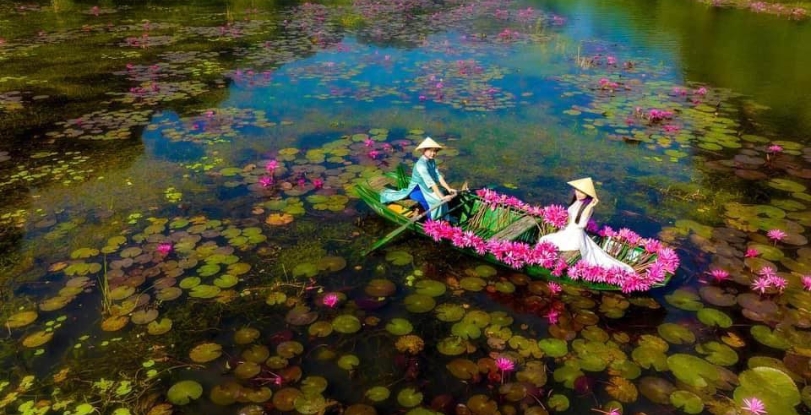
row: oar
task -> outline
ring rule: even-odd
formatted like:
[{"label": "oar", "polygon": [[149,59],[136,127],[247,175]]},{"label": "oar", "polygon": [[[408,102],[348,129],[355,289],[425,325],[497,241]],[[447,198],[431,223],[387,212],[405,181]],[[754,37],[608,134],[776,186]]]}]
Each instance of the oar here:
[{"label": "oar", "polygon": [[380,239],[373,245],[363,253],[364,256],[385,245],[408,228],[435,210],[451,201],[462,192],[467,192],[466,185],[465,183],[465,190],[458,192],[448,199],[432,207],[426,211],[409,220],[409,221]]}]

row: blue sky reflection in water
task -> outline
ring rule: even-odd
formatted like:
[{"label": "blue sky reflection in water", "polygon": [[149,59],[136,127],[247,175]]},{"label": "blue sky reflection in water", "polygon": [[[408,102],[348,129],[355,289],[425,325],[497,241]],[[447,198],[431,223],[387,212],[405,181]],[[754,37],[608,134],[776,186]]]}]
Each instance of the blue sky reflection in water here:
[{"label": "blue sky reflection in water", "polygon": [[[382,413],[422,406],[436,410],[462,403],[482,414],[511,408],[542,414],[540,404],[573,414],[622,404],[628,412],[732,410],[754,396],[765,401],[770,413],[790,413],[800,401],[808,317],[803,276],[811,273],[807,249],[809,153],[799,126],[808,124],[808,103],[774,81],[784,74],[800,90],[807,80],[790,69],[802,64],[786,44],[773,44],[769,65],[753,60],[764,44],[729,39],[807,38],[807,24],[681,2],[538,2],[533,4],[428,2],[405,13],[361,1],[350,7],[306,5],[270,10],[251,4],[117,8],[63,2],[0,9],[15,31],[0,44],[0,118],[9,128],[0,133],[0,190],[12,196],[1,206],[3,306],[1,317],[12,334],[1,350],[0,406],[31,414],[34,396],[52,396],[56,384],[74,403],[53,398],[39,405],[57,410],[139,413],[171,400],[182,413],[261,413],[259,405],[315,414],[334,398],[339,406]],[[348,184],[414,158],[409,149],[427,134],[452,147],[439,156],[452,181],[486,185],[536,204],[566,203],[570,178],[595,176],[601,197],[596,219],[669,242],[684,258],[674,284],[647,297],[565,291],[494,269],[423,240],[403,238],[381,253],[362,259],[357,253],[390,230],[344,190]],[[47,47],[95,44],[63,56]],[[132,389],[156,391],[156,401],[138,399]],[[44,29],[35,36],[24,30],[32,20]],[[49,66],[75,76],[54,78]],[[108,380],[111,366],[122,373]],[[746,30],[754,22],[764,33]]]}]

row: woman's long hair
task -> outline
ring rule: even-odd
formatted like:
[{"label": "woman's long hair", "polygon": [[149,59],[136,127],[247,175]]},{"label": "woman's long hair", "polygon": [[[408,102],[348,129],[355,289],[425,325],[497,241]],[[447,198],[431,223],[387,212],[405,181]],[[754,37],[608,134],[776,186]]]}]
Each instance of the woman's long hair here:
[{"label": "woman's long hair", "polygon": [[[593,199],[591,196],[587,195],[586,196],[582,201],[582,204],[578,211],[575,220],[574,224],[579,223],[579,222],[583,212],[586,209]],[[575,195],[573,195],[570,204],[570,206],[575,203],[577,199]]]}]

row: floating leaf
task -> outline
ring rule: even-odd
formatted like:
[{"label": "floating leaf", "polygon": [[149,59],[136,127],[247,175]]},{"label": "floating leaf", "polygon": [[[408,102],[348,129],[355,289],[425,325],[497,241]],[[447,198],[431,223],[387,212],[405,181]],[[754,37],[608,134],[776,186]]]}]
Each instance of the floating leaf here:
[{"label": "floating leaf", "polygon": [[297,265],[293,268],[292,273],[293,277],[306,278],[310,278],[316,276],[319,272],[316,264],[310,263],[302,263]]},{"label": "floating leaf", "polygon": [[190,350],[189,355],[191,360],[197,363],[204,363],[212,361],[218,358],[222,355],[222,346],[218,344],[214,343],[204,343],[194,347]]},{"label": "floating leaf", "polygon": [[436,307],[435,310],[437,317],[440,321],[449,322],[454,322],[460,320],[464,317],[466,311],[465,311],[464,307],[458,304],[444,303]]},{"label": "floating leaf", "polygon": [[712,341],[707,343],[698,345],[695,348],[697,352],[703,355],[706,355],[705,359],[710,362],[722,366],[730,366],[738,362],[738,354],[730,347],[722,343]]},{"label": "floating leaf", "polygon": [[466,340],[462,339],[457,336],[451,336],[445,338],[437,343],[437,348],[439,352],[445,355],[452,356],[459,355],[467,351],[468,344]]},{"label": "floating leaf", "polygon": [[54,334],[53,331],[38,331],[25,337],[22,342],[23,346],[30,348],[35,348],[43,345],[47,343],[52,339]]},{"label": "floating leaf", "polygon": [[295,399],[294,404],[295,409],[300,413],[304,415],[310,415],[319,413],[323,413],[323,411],[326,406],[326,400],[321,394],[303,393]]},{"label": "floating leaf", "polygon": [[208,285],[202,284],[192,288],[189,294],[190,297],[206,299],[213,298],[220,294],[221,290],[218,286]]},{"label": "floating leaf", "polygon": [[426,295],[416,294],[411,294],[404,299],[404,303],[406,308],[409,312],[416,313],[425,313],[431,311],[436,306],[436,302],[433,298]]},{"label": "floating leaf", "polygon": [[687,289],[680,288],[671,294],[664,296],[667,302],[675,307],[689,311],[696,311],[704,307],[702,303],[701,304],[700,297],[696,293]]},{"label": "floating leaf", "polygon": [[10,316],[7,320],[5,324],[6,328],[9,329],[18,328],[26,326],[34,322],[38,316],[38,312],[29,310],[17,313]]},{"label": "floating leaf", "polygon": [[384,279],[371,279],[367,285],[364,290],[367,295],[374,297],[386,297],[391,295],[395,293],[396,289],[396,285],[392,282],[388,280]]},{"label": "floating leaf", "polygon": [[723,328],[729,328],[732,324],[732,319],[726,314],[716,309],[708,308],[704,308],[698,311],[697,316],[699,320],[703,323],[708,326],[715,326]]},{"label": "floating leaf", "polygon": [[160,335],[169,332],[172,328],[172,320],[168,318],[163,318],[159,321],[153,321],[148,324],[147,328],[147,332],[152,335]]},{"label": "floating leaf", "polygon": [[658,332],[661,337],[673,344],[682,344],[695,342],[695,335],[686,327],[673,323],[663,323],[658,328]]},{"label": "floating leaf", "polygon": [[570,404],[568,397],[564,395],[560,394],[554,394],[549,398],[548,403],[549,407],[550,407],[557,412],[565,411],[569,408]]},{"label": "floating leaf", "polygon": [[338,316],[333,320],[332,325],[335,331],[340,333],[349,334],[357,332],[361,329],[361,323],[359,319],[353,315],[344,314]]},{"label": "floating leaf", "polygon": [[121,329],[127,325],[130,320],[128,316],[124,315],[115,315],[107,318],[102,322],[101,326],[102,330],[110,332],[117,331]]},{"label": "floating leaf", "polygon": [[777,369],[768,367],[758,367],[746,370],[739,375],[740,387],[736,388],[734,392],[735,401],[741,405],[744,398],[756,397],[762,400],[766,407],[765,413],[776,414],[796,414],[794,407],[801,402],[801,394],[795,382],[785,373]]},{"label": "floating leaf", "polygon": [[397,336],[409,334],[413,330],[413,326],[408,320],[400,318],[393,318],[385,327],[387,331]]},{"label": "floating leaf", "polygon": [[464,380],[479,379],[479,368],[477,364],[467,359],[456,358],[446,365],[446,367],[454,377]]},{"label": "floating leaf", "polygon": [[387,399],[390,395],[390,390],[383,386],[377,386],[373,387],[366,391],[365,396],[374,402],[381,402]]},{"label": "floating leaf", "polygon": [[413,256],[404,251],[389,251],[386,256],[385,259],[395,265],[401,266],[411,264],[413,260]]},{"label": "floating leaf", "polygon": [[414,285],[418,294],[420,294],[432,297],[436,297],[440,296],[444,294],[446,290],[446,285],[438,281],[430,280],[420,280]]},{"label": "floating leaf", "polygon": [[341,368],[345,370],[352,370],[360,364],[360,361],[358,357],[350,354],[351,355],[344,355],[339,358],[336,364]]},{"label": "floating leaf", "polygon": [[626,379],[616,376],[610,378],[609,383],[606,387],[608,394],[619,401],[627,403],[636,401],[638,396],[638,391],[635,385]]},{"label": "floating leaf", "polygon": [[468,291],[477,292],[482,290],[486,285],[487,287],[487,283],[484,279],[477,277],[466,277],[459,280],[459,285],[464,289]]},{"label": "floating leaf", "polygon": [[260,337],[261,334],[259,330],[251,327],[244,327],[237,330],[234,334],[234,340],[236,344],[242,345],[249,344],[253,342]]},{"label": "floating leaf", "polygon": [[423,399],[423,394],[417,390],[409,387],[410,388],[405,388],[400,391],[397,396],[397,400],[400,405],[407,408],[413,407],[420,404]]},{"label": "floating leaf", "polygon": [[762,325],[755,325],[750,330],[751,335],[760,343],[777,349],[785,350],[791,347],[791,345],[785,338],[781,336],[777,330],[773,332],[769,327]]},{"label": "floating leaf", "polygon": [[568,354],[568,345],[566,341],[560,339],[552,338],[544,338],[538,342],[540,349],[546,354],[552,357],[562,357]]},{"label": "floating leaf", "polygon": [[186,405],[192,400],[198,399],[202,395],[203,389],[201,385],[195,381],[191,380],[185,380],[174,384],[167,392],[167,399],[172,403],[176,405]]},{"label": "floating leaf", "polygon": [[671,404],[677,408],[682,409],[685,413],[692,414],[698,414],[702,412],[704,408],[703,400],[698,396],[691,392],[682,390],[677,390],[671,394],[669,399]]}]

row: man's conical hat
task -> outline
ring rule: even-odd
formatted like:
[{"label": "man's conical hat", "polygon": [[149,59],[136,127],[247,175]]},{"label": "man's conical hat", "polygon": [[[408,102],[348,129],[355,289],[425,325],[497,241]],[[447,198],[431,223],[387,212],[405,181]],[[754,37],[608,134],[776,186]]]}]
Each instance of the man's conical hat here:
[{"label": "man's conical hat", "polygon": [[584,178],[568,182],[569,185],[591,197],[595,198],[597,197],[593,182],[591,178],[587,177],[588,178]]},{"label": "man's conical hat", "polygon": [[444,147],[436,142],[431,138],[430,137],[426,137],[418,146],[415,150],[416,151],[432,148],[439,149],[445,148]]}]

